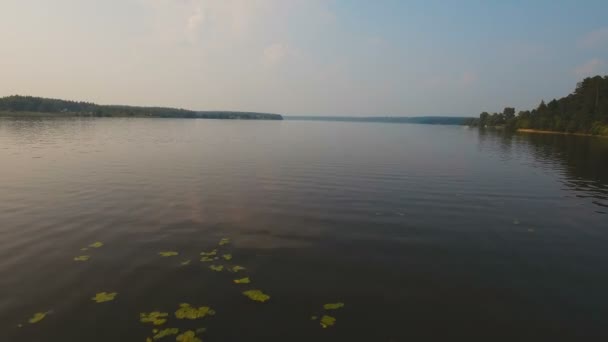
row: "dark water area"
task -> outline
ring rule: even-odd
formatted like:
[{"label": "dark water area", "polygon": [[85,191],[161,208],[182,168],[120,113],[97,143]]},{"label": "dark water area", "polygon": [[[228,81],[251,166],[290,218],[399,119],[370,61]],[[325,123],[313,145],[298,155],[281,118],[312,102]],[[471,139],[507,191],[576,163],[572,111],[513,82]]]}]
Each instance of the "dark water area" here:
[{"label": "dark water area", "polygon": [[[164,327],[194,330],[205,326],[202,341],[440,341],[451,340],[486,341],[596,341],[608,338],[608,139],[556,135],[508,134],[457,127],[372,123],[281,121],[225,121],[177,119],[0,119],[0,331],[3,341],[145,341],[155,327],[139,322],[139,313],[157,310],[171,314]],[[173,314],[181,303],[212,307],[217,315],[197,320],[177,320]],[[200,253],[217,248],[234,259],[202,262]],[[268,303],[253,302],[241,293],[256,288],[272,296]],[[98,304],[90,298],[101,292],[118,292],[115,300]],[[211,271],[209,264],[246,267],[239,273]],[[335,325],[325,329],[310,316],[335,316]],[[345,302],[345,307],[331,312],[322,310],[323,303]],[[43,320],[31,325],[28,321],[36,312],[50,312]],[[249,276],[252,284],[233,284],[233,279]],[[160,251],[177,251],[178,256],[160,257]],[[91,255],[87,262],[74,261],[74,256]],[[80,251],[97,240],[105,245]],[[221,238],[230,238],[230,244],[217,246]],[[174,335],[159,341],[175,341]]]}]

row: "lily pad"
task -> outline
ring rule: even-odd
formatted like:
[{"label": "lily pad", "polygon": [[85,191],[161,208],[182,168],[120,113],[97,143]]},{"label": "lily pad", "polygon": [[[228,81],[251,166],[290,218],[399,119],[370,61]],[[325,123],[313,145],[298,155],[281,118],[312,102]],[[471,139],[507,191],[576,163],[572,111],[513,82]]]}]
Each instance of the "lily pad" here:
[{"label": "lily pad", "polygon": [[245,278],[238,279],[234,279],[233,282],[236,284],[249,284],[251,282],[249,277],[245,277]]},{"label": "lily pad", "polygon": [[82,255],[80,256],[74,257],[74,261],[87,261],[91,258],[90,257],[89,255]]},{"label": "lily pad", "polygon": [[223,246],[230,243],[230,239],[226,238],[222,238],[219,243],[220,246]]},{"label": "lily pad", "polygon": [[214,271],[219,272],[223,271],[224,267],[223,265],[210,265],[209,268]]},{"label": "lily pad", "polygon": [[200,307],[196,308],[191,306],[192,305],[185,303],[181,303],[179,309],[175,313],[176,318],[181,319],[188,319],[195,320],[193,319],[203,318],[206,316],[211,316],[215,315],[215,311],[209,307],[205,306]]},{"label": "lily pad", "polygon": [[240,266],[236,265],[238,266],[234,266],[228,269],[231,272],[235,273],[246,269],[245,267]]},{"label": "lily pad", "polygon": [[255,301],[264,302],[268,301],[271,297],[269,295],[265,294],[260,290],[249,290],[243,292],[244,295]]},{"label": "lily pad", "polygon": [[35,313],[32,318],[30,318],[28,322],[31,324],[37,323],[44,319],[48,313],[49,312],[37,312],[39,313]]},{"label": "lily pad", "polygon": [[344,307],[344,303],[340,302],[338,303],[332,303],[323,305],[323,308],[326,310],[333,310],[338,309]]},{"label": "lily pad", "polygon": [[215,249],[210,252],[201,252],[200,255],[209,257],[216,256],[217,254],[217,249]]},{"label": "lily pad", "polygon": [[180,265],[185,266],[189,265],[191,262],[191,260],[184,260],[186,261],[182,261],[180,264]]},{"label": "lily pad", "polygon": [[148,313],[140,313],[140,321],[143,323],[151,323],[154,325],[161,325],[167,322],[166,316],[167,317],[168,317],[168,313],[167,313],[156,311]]},{"label": "lily pad", "polygon": [[202,342],[202,340],[196,337],[196,335],[194,331],[189,330],[180,335],[177,336],[176,341],[181,342]]},{"label": "lily pad", "polygon": [[158,253],[160,254],[159,255],[163,257],[169,257],[176,256],[180,253],[173,251],[163,251]]},{"label": "lily pad", "polygon": [[102,242],[96,241],[98,242],[95,242],[89,245],[88,247],[95,248],[99,248],[103,246],[104,244]]},{"label": "lily pad", "polygon": [[222,256],[225,260],[230,261],[232,259],[232,255],[230,254],[225,254]]},{"label": "lily pad", "polygon": [[167,336],[173,335],[177,335],[179,333],[179,329],[177,328],[166,328],[168,329],[164,329],[157,332],[155,334],[153,337],[154,340],[158,340],[163,338]]},{"label": "lily pad", "polygon": [[102,293],[97,293],[96,296],[91,298],[93,300],[98,303],[100,303],[114,300],[117,294],[116,292],[109,293],[105,292],[100,292]]},{"label": "lily pad", "polygon": [[320,324],[323,328],[327,328],[331,326],[335,325],[336,320],[337,319],[331,316],[325,315],[321,318]]},{"label": "lily pad", "polygon": [[208,256],[204,256],[199,260],[202,262],[210,262],[214,260],[214,258]]}]

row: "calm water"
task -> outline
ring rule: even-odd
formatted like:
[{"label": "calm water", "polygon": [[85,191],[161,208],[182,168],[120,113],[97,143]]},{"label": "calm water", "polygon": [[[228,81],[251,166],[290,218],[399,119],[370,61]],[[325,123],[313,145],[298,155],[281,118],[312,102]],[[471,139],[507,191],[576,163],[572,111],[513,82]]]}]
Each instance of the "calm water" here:
[{"label": "calm water", "polygon": [[[88,119],[26,120],[0,119],[0,329],[3,341],[145,341],[153,327],[139,323],[139,313],[157,310],[172,313],[166,326],[186,329],[207,328],[203,341],[438,341],[561,340],[595,341],[608,337],[608,139],[546,135],[510,135],[444,126],[283,121],[275,122],[151,119]],[[201,252],[212,250],[224,236],[232,240],[219,251],[233,254],[233,260],[214,263],[247,267],[243,273],[215,272],[199,261]],[[217,315],[197,321],[177,321],[172,314],[183,302],[215,308]],[[338,319],[335,326],[323,330],[311,315],[323,315],[322,304],[344,301],[345,307],[330,314]],[[268,303],[253,302],[240,293],[255,287],[272,296]],[[89,298],[102,291],[119,293],[114,301],[97,304]],[[26,323],[35,312],[52,312],[38,324]],[[231,279],[250,276],[251,285],[235,285]],[[102,248],[79,251],[96,240],[105,243]],[[162,258],[159,251],[178,251],[180,256]],[[88,262],[75,262],[73,257],[85,254],[92,256]],[[190,258],[190,265],[179,265]]]}]

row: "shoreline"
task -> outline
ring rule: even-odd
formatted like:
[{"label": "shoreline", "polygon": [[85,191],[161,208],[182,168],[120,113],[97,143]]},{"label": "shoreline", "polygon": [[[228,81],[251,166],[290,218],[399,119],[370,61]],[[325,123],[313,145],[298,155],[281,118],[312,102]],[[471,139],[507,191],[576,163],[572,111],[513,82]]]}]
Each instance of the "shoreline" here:
[{"label": "shoreline", "polygon": [[544,130],[528,129],[517,129],[516,132],[526,133],[547,134],[556,134],[560,135],[577,136],[595,137],[608,138],[608,136],[602,135],[595,135],[583,133],[571,133],[567,132],[551,131]]}]

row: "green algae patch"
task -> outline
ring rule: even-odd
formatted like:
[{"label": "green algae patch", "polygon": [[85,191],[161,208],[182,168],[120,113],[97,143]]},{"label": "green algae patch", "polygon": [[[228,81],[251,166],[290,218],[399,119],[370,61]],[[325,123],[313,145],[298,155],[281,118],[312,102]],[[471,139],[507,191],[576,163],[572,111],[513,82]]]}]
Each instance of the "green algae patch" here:
[{"label": "green algae patch", "polygon": [[191,262],[191,260],[187,260],[183,261],[179,264],[182,266],[186,266],[190,264]]},{"label": "green algae patch", "polygon": [[338,303],[336,303],[324,304],[323,307],[325,310],[333,310],[338,309],[344,307],[344,303],[340,302]]},{"label": "green algae patch", "polygon": [[270,296],[266,294],[265,294],[260,290],[247,290],[249,291],[244,291],[243,294],[252,300],[261,302],[265,302],[269,300]]},{"label": "green algae patch", "polygon": [[168,313],[161,312],[157,311],[152,311],[154,312],[146,313],[140,313],[140,321],[143,323],[152,323],[152,324],[157,326],[166,323],[168,315]]},{"label": "green algae patch", "polygon": [[209,268],[214,271],[219,272],[223,271],[224,267],[223,265],[210,265]]},{"label": "green algae patch", "polygon": [[169,257],[176,256],[180,253],[173,251],[162,251],[158,253],[161,257]]},{"label": "green algae patch", "polygon": [[176,335],[179,333],[179,329],[177,328],[169,328],[154,332],[156,334],[153,336],[153,340],[158,340],[168,336],[175,335]]},{"label": "green algae patch", "polygon": [[206,332],[207,329],[203,327],[201,328],[196,329],[196,334],[200,334]]},{"label": "green algae patch", "polygon": [[227,261],[230,261],[232,259],[232,255],[230,254],[225,254],[221,256]]},{"label": "green algae patch", "polygon": [[231,272],[236,273],[238,273],[236,272],[242,271],[246,269],[245,267],[240,266],[236,265],[238,266],[234,266],[232,267],[227,269]]},{"label": "green algae patch", "polygon": [[97,303],[101,303],[110,301],[114,300],[117,295],[117,293],[115,292],[110,293],[104,292],[100,292],[102,293],[97,293],[96,296],[91,298],[91,299]]},{"label": "green algae patch", "polygon": [[219,243],[220,246],[222,246],[226,245],[230,243],[230,239],[226,238],[222,238]]},{"label": "green algae patch", "polygon": [[190,319],[192,320],[206,317],[207,316],[211,316],[215,315],[215,311],[209,307],[205,306],[200,307],[196,308],[191,306],[192,305],[185,303],[181,303],[179,309],[175,313],[176,318],[181,319]]},{"label": "green algae patch", "polygon": [[80,256],[74,257],[73,261],[87,261],[91,258],[90,257],[89,255],[82,255]]},{"label": "green algae patch", "polygon": [[217,255],[217,249],[215,249],[209,252],[201,252],[200,255],[203,256],[212,257]]},{"label": "green algae patch", "polygon": [[104,244],[102,242],[96,241],[98,242],[95,242],[89,245],[88,247],[95,248],[99,248],[103,246]]},{"label": "green algae patch", "polygon": [[184,332],[184,333],[177,336],[176,339],[177,342],[202,342],[202,340],[196,337],[196,335],[194,331],[189,330],[189,331]]},{"label": "green algae patch", "polygon": [[86,251],[90,248],[85,247],[80,249],[82,251]]},{"label": "green algae patch", "polygon": [[204,256],[199,260],[202,262],[210,262],[214,260],[214,258],[208,256]]},{"label": "green algae patch", "polygon": [[311,315],[311,320],[317,320],[318,318],[318,316],[314,315],[312,317]]},{"label": "green algae patch", "polygon": [[325,315],[321,318],[320,324],[323,328],[327,328],[332,326],[335,325],[336,320],[337,319],[331,316]]},{"label": "green algae patch", "polygon": [[249,284],[251,281],[249,277],[245,277],[245,278],[238,279],[234,279],[233,282],[236,284]]},{"label": "green algae patch", "polygon": [[39,313],[35,313],[32,318],[31,318],[27,321],[31,324],[34,324],[39,322],[41,321],[47,316],[48,312],[37,312]]}]

